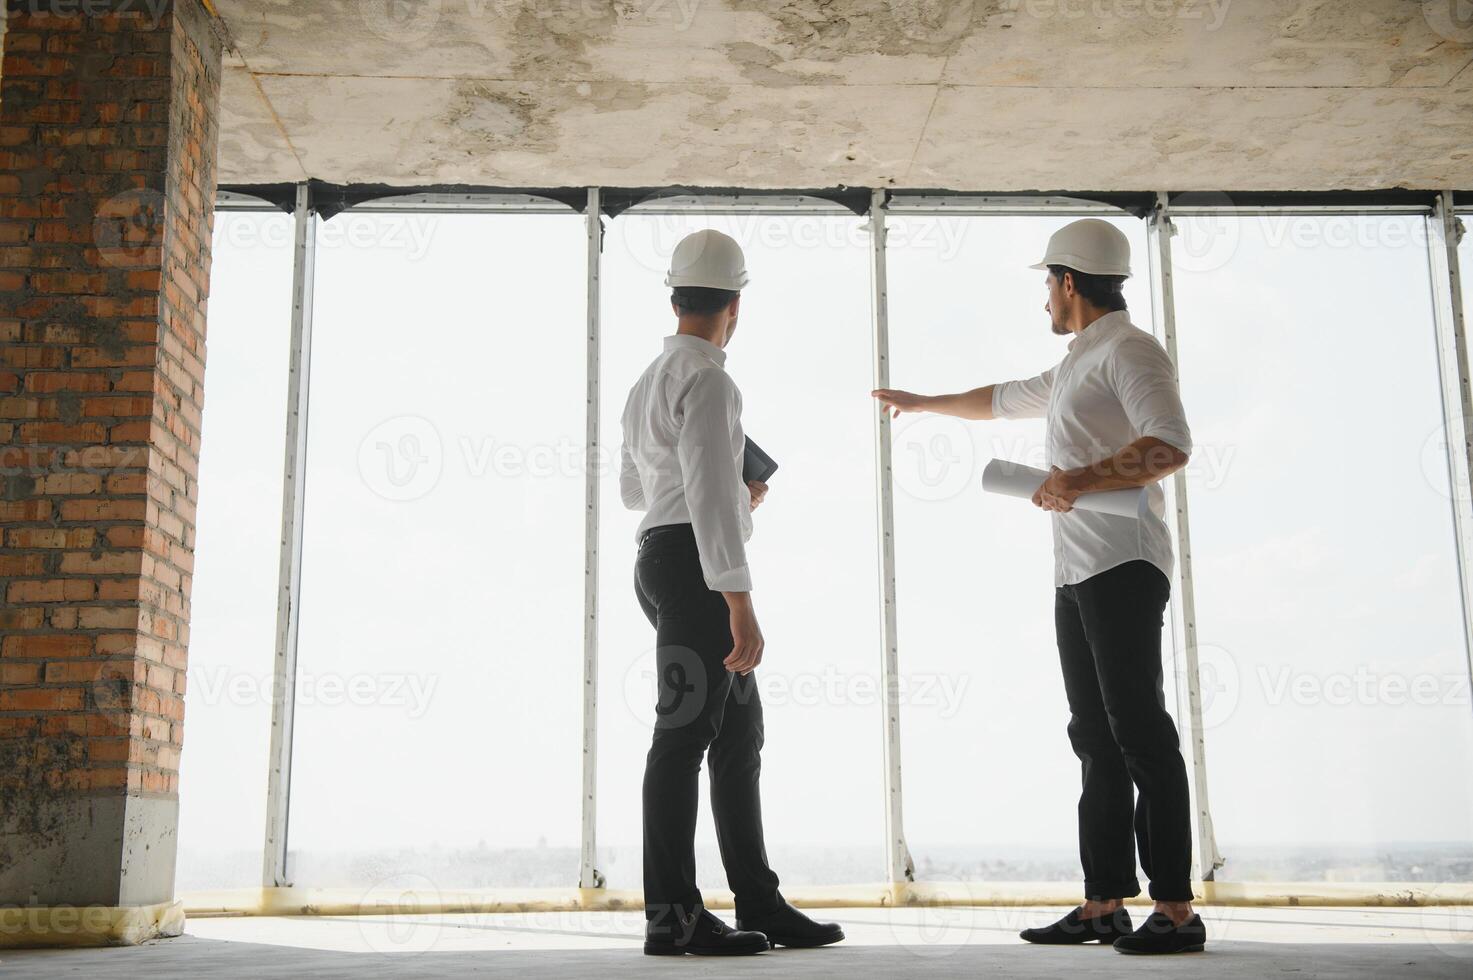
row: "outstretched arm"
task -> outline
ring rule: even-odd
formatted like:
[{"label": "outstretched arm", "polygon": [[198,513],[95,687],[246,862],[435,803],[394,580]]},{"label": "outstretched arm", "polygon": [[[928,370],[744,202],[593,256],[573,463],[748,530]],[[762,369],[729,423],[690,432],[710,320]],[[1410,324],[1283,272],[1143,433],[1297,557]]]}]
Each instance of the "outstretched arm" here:
[{"label": "outstretched arm", "polygon": [[989,420],[993,418],[993,384],[959,393],[936,395],[922,395],[896,389],[879,389],[872,392],[873,397],[880,401],[883,411],[890,411],[895,418],[903,412],[931,412],[971,420]]},{"label": "outstretched arm", "polygon": [[895,418],[903,412],[931,412],[969,420],[1013,419],[1043,417],[1047,411],[1055,369],[1051,368],[1039,375],[1028,379],[989,385],[954,394],[922,395],[896,389],[878,389],[871,393],[881,404],[883,412],[891,412]]}]

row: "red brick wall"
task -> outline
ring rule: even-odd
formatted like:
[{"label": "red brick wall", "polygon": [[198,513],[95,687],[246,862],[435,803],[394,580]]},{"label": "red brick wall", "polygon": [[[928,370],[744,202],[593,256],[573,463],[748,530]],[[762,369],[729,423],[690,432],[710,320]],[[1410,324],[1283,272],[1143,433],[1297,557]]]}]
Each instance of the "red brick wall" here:
[{"label": "red brick wall", "polygon": [[106,5],[110,13],[83,15],[82,4],[10,0],[0,96],[0,524],[0,817],[8,830],[24,830],[24,810],[46,795],[85,793],[176,795],[182,738],[215,167],[221,47],[212,19],[195,0]]}]

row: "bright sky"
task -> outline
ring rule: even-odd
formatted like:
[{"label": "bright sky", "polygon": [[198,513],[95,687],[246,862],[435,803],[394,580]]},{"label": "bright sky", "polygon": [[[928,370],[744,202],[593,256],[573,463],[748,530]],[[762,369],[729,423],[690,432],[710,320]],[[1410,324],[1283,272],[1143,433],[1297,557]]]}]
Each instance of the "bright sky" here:
[{"label": "bright sky", "polygon": [[[584,234],[581,216],[342,215],[321,226],[318,257],[291,846],[295,852],[387,851],[424,845],[577,846],[579,831],[583,577]],[[1183,394],[1198,446],[1189,471],[1211,798],[1220,843],[1376,844],[1473,838],[1473,740],[1420,217],[1181,219],[1176,287]],[[686,231],[717,226],[744,244],[753,278],[727,366],[744,392],[746,430],[781,463],[751,542],[756,606],[770,646],[761,672],[768,728],[763,787],[769,842],[873,848],[873,881],[883,877],[883,810],[867,235],[859,218],[625,215],[608,224],[603,266],[603,450],[614,453],[626,389],[674,327],[661,277],[670,249]],[[902,416],[894,442],[905,813],[910,849],[1072,847],[1077,778],[1053,639],[1049,519],[1020,502],[980,494],[980,468],[993,455],[1040,462],[1042,422],[978,424]],[[290,220],[283,215],[217,215],[181,822],[181,851],[248,854],[218,876],[243,887],[256,883],[262,834],[277,577],[290,277]],[[1049,334],[1041,274],[1028,268],[1059,218],[893,218],[890,253],[892,384],[921,391],[954,390],[1037,373],[1062,357],[1064,341]],[[653,635],[631,596],[634,514],[623,511],[608,467],[602,493],[599,840],[612,849],[638,846],[639,784],[649,732]],[[1151,328],[1143,222],[1120,219],[1136,253],[1127,295],[1136,324]],[[606,864],[614,887],[638,887],[636,861]]]}]

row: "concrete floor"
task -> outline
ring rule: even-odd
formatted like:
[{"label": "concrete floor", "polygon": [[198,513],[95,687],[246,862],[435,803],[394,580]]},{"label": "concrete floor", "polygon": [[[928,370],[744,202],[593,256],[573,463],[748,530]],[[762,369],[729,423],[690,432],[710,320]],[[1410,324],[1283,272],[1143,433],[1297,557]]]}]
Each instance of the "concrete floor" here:
[{"label": "concrete floor", "polygon": [[1126,957],[1104,948],[1038,948],[1017,941],[1017,929],[1062,914],[1062,909],[1019,908],[869,909],[814,913],[843,922],[850,938],[840,946],[810,951],[781,950],[738,960],[649,958],[639,952],[641,917],[626,913],[561,913],[387,917],[211,918],[190,920],[185,937],[118,949],[0,951],[0,976],[105,978],[312,977],[326,978],[515,976],[538,977],[818,977],[1055,977],[1088,972],[1090,977],[1191,974],[1195,977],[1445,977],[1465,980],[1473,975],[1473,908],[1322,909],[1318,908],[1214,908],[1206,911],[1210,945],[1205,955],[1159,958]]}]

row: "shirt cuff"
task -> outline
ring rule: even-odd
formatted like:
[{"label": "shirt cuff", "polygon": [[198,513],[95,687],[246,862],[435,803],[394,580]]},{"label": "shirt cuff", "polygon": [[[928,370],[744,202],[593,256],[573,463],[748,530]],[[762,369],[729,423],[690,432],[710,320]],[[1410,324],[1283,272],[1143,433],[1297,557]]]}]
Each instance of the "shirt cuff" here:
[{"label": "shirt cuff", "polygon": [[994,419],[1007,420],[1011,417],[1003,405],[1005,391],[1014,382],[1001,382],[993,385],[991,410]]},{"label": "shirt cuff", "polygon": [[744,565],[735,568],[723,571],[707,577],[707,585],[710,590],[721,592],[752,592],[752,584],[748,565]]}]

